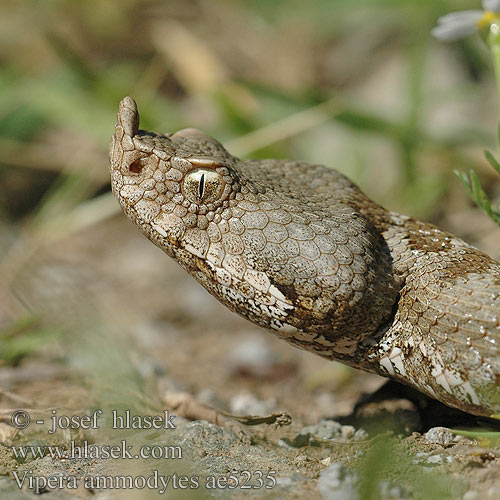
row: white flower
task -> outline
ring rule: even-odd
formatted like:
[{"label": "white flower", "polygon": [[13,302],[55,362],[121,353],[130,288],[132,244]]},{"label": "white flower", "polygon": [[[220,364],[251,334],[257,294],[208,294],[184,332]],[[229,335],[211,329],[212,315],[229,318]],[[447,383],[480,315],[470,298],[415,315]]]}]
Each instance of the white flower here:
[{"label": "white flower", "polygon": [[438,18],[438,24],[431,32],[439,41],[453,41],[467,36],[473,33],[482,27],[489,26],[495,22],[500,23],[500,0],[482,0],[482,4],[483,10],[470,10],[454,12]]}]

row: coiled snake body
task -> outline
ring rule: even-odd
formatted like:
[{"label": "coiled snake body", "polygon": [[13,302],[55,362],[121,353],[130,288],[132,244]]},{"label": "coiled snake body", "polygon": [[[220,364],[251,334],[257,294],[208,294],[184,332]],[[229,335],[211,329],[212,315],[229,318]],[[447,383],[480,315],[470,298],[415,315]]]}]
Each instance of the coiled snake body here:
[{"label": "coiled snake body", "polygon": [[110,152],[112,188],[124,211],[146,236],[173,258],[226,306],[296,346],[361,369],[399,380],[446,404],[474,414],[487,416],[500,413],[500,264],[454,236],[430,224],[389,211],[374,203],[343,175],[327,167],[283,160],[242,161],[230,155],[220,143],[196,129],[185,129],[173,134],[161,135],[139,130],[136,103],[128,96],[122,100]]}]

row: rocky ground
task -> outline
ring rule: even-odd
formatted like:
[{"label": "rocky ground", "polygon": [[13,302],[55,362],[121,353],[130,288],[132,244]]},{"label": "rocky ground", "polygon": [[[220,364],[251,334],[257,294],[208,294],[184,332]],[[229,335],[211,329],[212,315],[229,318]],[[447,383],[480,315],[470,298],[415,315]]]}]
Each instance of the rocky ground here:
[{"label": "rocky ground", "polygon": [[[0,498],[29,498],[37,488],[48,498],[149,498],[159,494],[168,498],[242,498],[246,496],[287,499],[450,498],[496,498],[499,485],[500,462],[494,439],[478,440],[458,435],[441,426],[450,422],[438,416],[425,418],[411,402],[401,400],[366,403],[355,419],[352,410],[363,394],[371,394],[385,382],[380,377],[361,373],[297,350],[226,310],[170,259],[141,236],[124,217],[117,216],[74,237],[29,254],[9,299],[9,311],[19,311],[30,304],[30,322],[11,325],[12,337],[28,342],[30,335],[43,338],[43,344],[0,370],[1,404]],[[121,446],[122,440],[136,452],[142,445],[163,450],[162,458],[126,459],[118,452],[115,458],[69,456],[71,446]],[[163,415],[167,408],[175,418],[158,429],[130,423],[126,429],[112,429],[112,413],[136,415]],[[268,415],[281,411],[291,416],[291,425],[262,424],[251,426],[235,423],[229,416],[217,415],[211,408],[239,415]],[[60,456],[36,458],[31,454],[16,458],[12,449],[51,445],[62,451]],[[10,423],[13,410],[26,408],[32,419],[27,428],[15,430]],[[91,415],[97,410],[103,411],[91,427],[88,421],[68,422],[64,417]],[[105,475],[108,483],[89,482]],[[52,433],[56,421],[61,428]]]}]

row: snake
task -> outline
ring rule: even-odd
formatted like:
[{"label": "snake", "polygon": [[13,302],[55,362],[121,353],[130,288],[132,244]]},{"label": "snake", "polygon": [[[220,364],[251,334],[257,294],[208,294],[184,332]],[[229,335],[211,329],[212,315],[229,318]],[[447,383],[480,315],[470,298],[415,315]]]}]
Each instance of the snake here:
[{"label": "snake", "polygon": [[367,197],[355,184],[337,170],[325,166],[281,159],[242,160],[230,154],[220,142],[199,130],[189,127],[173,133],[159,134],[139,129],[139,117],[136,102],[127,96],[121,101],[109,152],[112,190],[123,211],[145,236],[172,258],[229,309],[295,346],[336,361],[401,382],[449,406],[479,416],[494,416],[500,414],[500,264],[463,240],[427,222],[387,210]]}]

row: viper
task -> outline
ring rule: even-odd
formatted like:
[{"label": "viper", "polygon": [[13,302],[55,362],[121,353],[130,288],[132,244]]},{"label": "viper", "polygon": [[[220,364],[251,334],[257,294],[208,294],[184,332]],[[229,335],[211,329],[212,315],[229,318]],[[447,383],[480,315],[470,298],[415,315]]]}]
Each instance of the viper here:
[{"label": "viper", "polygon": [[154,243],[175,260],[222,303],[240,315],[294,345],[329,359],[400,381],[445,404],[476,415],[491,416],[500,413],[500,264],[460,239],[424,221],[389,211],[369,199],[354,183],[333,168],[286,160],[241,160],[229,154],[219,142],[199,130],[189,128],[163,135],[140,130],[137,106],[132,98],[122,99],[110,150],[112,189],[125,214]]}]

